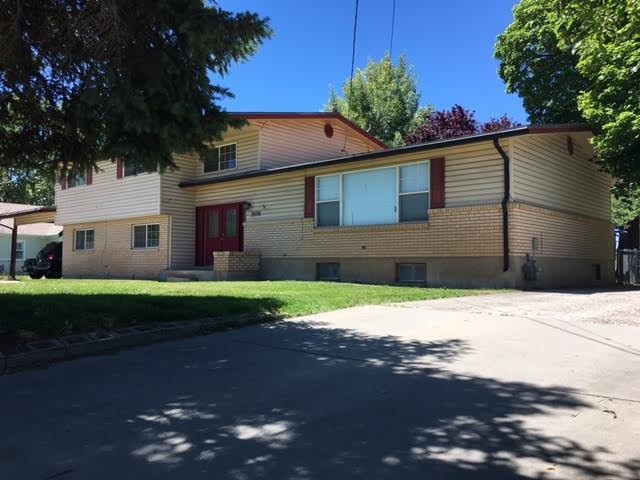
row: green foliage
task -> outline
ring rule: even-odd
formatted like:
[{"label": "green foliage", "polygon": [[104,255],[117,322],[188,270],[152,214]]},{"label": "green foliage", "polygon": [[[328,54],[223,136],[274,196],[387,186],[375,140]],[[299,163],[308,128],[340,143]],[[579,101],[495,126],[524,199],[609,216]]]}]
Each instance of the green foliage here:
[{"label": "green foliage", "polygon": [[578,94],[587,87],[587,80],[576,69],[579,57],[569,48],[561,48],[556,30],[558,20],[559,0],[523,0],[514,8],[514,21],[498,38],[495,50],[495,57],[500,61],[498,73],[505,83],[509,93],[517,93],[523,100],[523,104],[531,123],[570,123],[581,122],[585,120],[578,108]]},{"label": "green foliage", "polygon": [[213,2],[198,0],[143,0],[132,2],[125,0],[23,0],[19,2],[4,2],[0,15],[0,167],[27,170],[34,168],[52,170],[61,168],[84,169],[103,159],[123,158],[151,168],[173,166],[172,152],[196,151],[202,154],[206,152],[205,142],[218,138],[231,121],[215,102],[232,94],[226,89],[211,83],[209,75],[218,77],[226,74],[231,64],[249,58],[270,32],[266,20],[252,13],[229,13]]},{"label": "green foliage", "polygon": [[50,206],[54,204],[54,199],[55,195],[54,190],[54,175],[41,172],[37,170],[19,171],[12,169],[0,169],[0,202],[17,203],[35,205]]},{"label": "green foliage", "polygon": [[519,93],[532,122],[572,122],[584,120],[595,126],[600,132],[594,140],[598,160],[602,167],[616,178],[619,195],[638,188],[640,181],[640,3],[635,0],[523,0],[514,10],[515,20],[498,39],[495,54],[500,61],[499,73],[506,83],[508,91]]},{"label": "green foliage", "polygon": [[612,196],[612,223],[617,227],[626,227],[636,218],[640,216],[640,188],[624,193]]},{"label": "green foliage", "polygon": [[[269,282],[214,282],[160,283],[154,281],[74,280],[63,279],[50,281],[24,281],[17,285],[0,285],[0,296],[3,300],[3,310],[0,316],[0,334],[30,331],[40,336],[53,336],[73,332],[85,332],[101,328],[120,327],[138,323],[187,320],[248,314],[253,316],[292,317],[360,305],[445,298],[487,293],[492,291],[360,285],[340,283],[283,281]],[[51,315],[63,311],[65,315]]]},{"label": "green foliage", "polygon": [[417,80],[412,66],[408,65],[405,55],[400,57],[397,65],[393,64],[390,55],[386,54],[379,62],[370,61],[366,67],[356,72],[351,83],[348,79],[343,86],[341,98],[335,90],[330,91],[328,105],[324,108],[328,111],[336,111],[357,124],[374,136],[389,145],[399,145],[408,132],[417,114],[420,96],[417,91]]}]

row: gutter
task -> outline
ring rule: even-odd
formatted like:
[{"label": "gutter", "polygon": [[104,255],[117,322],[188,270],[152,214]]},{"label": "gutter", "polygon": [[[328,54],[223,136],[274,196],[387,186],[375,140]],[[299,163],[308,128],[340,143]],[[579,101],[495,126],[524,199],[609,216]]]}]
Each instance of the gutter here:
[{"label": "gutter", "polygon": [[510,270],[509,251],[509,229],[508,204],[510,197],[510,160],[508,156],[499,144],[499,138],[493,138],[493,144],[503,160],[504,192],[504,196],[501,203],[503,219],[503,271],[506,272]]}]

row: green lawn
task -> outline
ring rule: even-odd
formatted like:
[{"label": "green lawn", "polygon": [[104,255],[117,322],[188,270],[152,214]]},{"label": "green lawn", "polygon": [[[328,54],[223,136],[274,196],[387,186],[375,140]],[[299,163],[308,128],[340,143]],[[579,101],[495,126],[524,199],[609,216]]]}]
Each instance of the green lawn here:
[{"label": "green lawn", "polygon": [[245,313],[280,318],[291,317],[358,305],[432,299],[485,293],[489,291],[363,285],[339,283],[284,281],[270,282],[211,282],[161,283],[154,281],[112,280],[27,280],[13,284],[0,284],[0,337],[35,336],[42,338],[89,331],[104,328],[115,328],[138,323],[184,320],[236,315]]}]

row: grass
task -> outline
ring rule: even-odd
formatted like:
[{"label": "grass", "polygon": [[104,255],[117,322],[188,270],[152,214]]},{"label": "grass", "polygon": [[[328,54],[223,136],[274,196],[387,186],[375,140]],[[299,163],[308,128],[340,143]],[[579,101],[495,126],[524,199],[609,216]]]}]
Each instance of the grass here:
[{"label": "grass", "polygon": [[43,338],[150,322],[172,321],[247,314],[286,318],[359,305],[434,299],[486,293],[490,291],[364,285],[339,283],[286,281],[161,283],[154,281],[115,280],[34,280],[26,279],[18,283],[0,284],[0,337],[11,338],[14,343],[17,337]]}]

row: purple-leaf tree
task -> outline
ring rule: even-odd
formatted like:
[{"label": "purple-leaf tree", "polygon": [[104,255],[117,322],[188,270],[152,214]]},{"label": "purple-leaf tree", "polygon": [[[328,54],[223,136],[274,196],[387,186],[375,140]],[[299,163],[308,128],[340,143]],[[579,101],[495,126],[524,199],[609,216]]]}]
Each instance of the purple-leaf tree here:
[{"label": "purple-leaf tree", "polygon": [[464,108],[456,104],[450,110],[434,111],[426,120],[423,124],[416,127],[413,132],[406,136],[405,141],[406,145],[418,144],[440,139],[444,139],[496,131],[515,127],[520,125],[505,115],[498,118],[493,118],[489,121],[481,124],[475,119],[475,112]]}]

